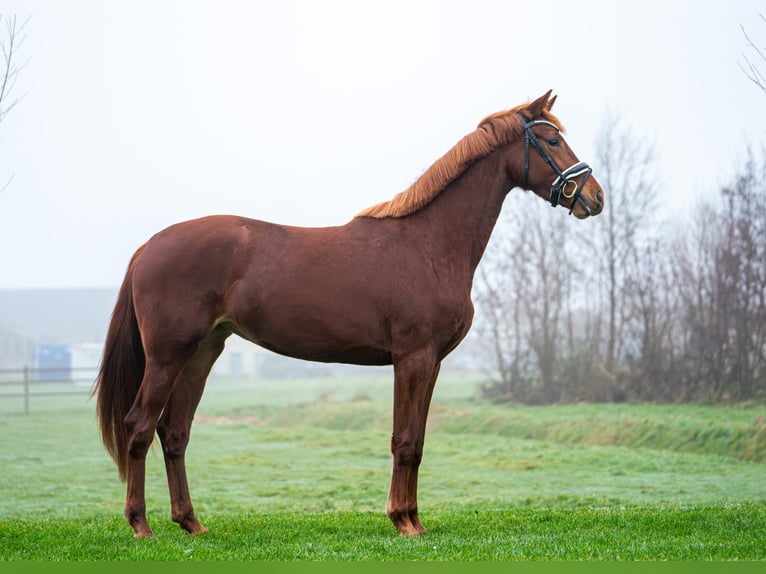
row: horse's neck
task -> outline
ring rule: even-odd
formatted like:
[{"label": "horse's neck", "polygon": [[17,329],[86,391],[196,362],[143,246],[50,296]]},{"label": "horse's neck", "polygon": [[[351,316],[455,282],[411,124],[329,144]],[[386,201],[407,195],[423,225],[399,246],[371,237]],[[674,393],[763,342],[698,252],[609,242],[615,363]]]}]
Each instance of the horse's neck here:
[{"label": "horse's neck", "polygon": [[434,245],[450,259],[450,264],[462,263],[468,273],[472,276],[481,259],[501,210],[504,198],[512,185],[503,169],[498,164],[499,154],[491,154],[470,167],[462,176],[450,184],[425,208],[423,213],[434,236]]}]

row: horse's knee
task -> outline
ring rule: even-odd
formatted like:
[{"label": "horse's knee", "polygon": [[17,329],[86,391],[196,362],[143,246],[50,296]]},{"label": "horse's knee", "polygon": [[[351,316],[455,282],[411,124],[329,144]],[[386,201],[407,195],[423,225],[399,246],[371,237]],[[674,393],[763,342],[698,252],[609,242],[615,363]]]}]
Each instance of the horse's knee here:
[{"label": "horse's knee", "polygon": [[170,428],[164,425],[160,424],[157,429],[164,455],[169,458],[179,458],[183,456],[189,441],[189,431],[185,428]]},{"label": "horse's knee", "polygon": [[151,428],[142,417],[138,413],[131,411],[127,416],[125,420],[125,426],[127,437],[128,451],[129,457],[144,457],[150,448],[154,435],[154,428]]},{"label": "horse's knee", "polygon": [[422,459],[423,447],[423,441],[399,437],[393,435],[391,443],[391,451],[394,458],[394,463],[400,466],[418,467]]},{"label": "horse's knee", "polygon": [[144,430],[142,431],[138,430],[128,435],[128,453],[130,457],[145,457],[145,456],[149,449],[153,440],[153,431],[149,430]]}]

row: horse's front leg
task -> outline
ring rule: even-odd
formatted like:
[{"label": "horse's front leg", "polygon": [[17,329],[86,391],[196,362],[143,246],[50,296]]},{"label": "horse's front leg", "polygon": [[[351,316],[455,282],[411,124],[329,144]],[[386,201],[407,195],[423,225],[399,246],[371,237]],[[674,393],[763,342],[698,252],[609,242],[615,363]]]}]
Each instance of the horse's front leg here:
[{"label": "horse's front leg", "polygon": [[395,381],[394,386],[394,400],[393,431],[391,445],[393,460],[393,468],[386,513],[401,535],[414,536],[426,532],[418,516],[417,493],[417,483],[419,467],[422,457],[427,416],[432,394],[440,365],[430,348],[394,360]]}]

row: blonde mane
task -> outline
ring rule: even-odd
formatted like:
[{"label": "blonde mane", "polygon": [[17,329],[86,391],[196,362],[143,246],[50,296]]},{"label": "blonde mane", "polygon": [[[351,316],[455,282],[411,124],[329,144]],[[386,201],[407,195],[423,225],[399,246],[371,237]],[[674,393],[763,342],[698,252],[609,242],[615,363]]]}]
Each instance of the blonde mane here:
[{"label": "blonde mane", "polygon": [[[467,170],[476,161],[488,155],[497,148],[509,143],[522,134],[523,130],[519,121],[517,114],[524,111],[530,104],[524,104],[511,109],[495,113],[482,120],[475,131],[465,136],[408,188],[391,199],[368,208],[359,213],[356,217],[387,218],[398,218],[407,216],[421,209],[430,203],[447,185],[455,180]],[[542,112],[542,117],[563,130],[559,120],[547,109]]]}]

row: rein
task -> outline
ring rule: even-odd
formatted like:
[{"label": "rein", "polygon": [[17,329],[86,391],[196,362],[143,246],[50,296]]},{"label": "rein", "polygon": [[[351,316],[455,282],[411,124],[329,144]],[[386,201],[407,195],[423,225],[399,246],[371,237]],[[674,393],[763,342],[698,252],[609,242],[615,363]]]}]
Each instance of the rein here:
[{"label": "rein", "polygon": [[[581,201],[580,194],[593,169],[585,162],[579,162],[562,171],[557,165],[549,153],[541,144],[531,128],[538,125],[546,125],[558,130],[557,126],[550,122],[543,120],[535,120],[527,122],[522,115],[518,114],[519,119],[525,133],[524,187],[528,188],[529,162],[529,148],[531,143],[542,158],[553,170],[558,175],[552,184],[549,199],[553,207],[558,206],[562,194],[565,199],[571,199],[569,215],[576,204],[579,200],[590,215],[591,211],[585,202]],[[584,174],[580,187],[574,179]]]}]

